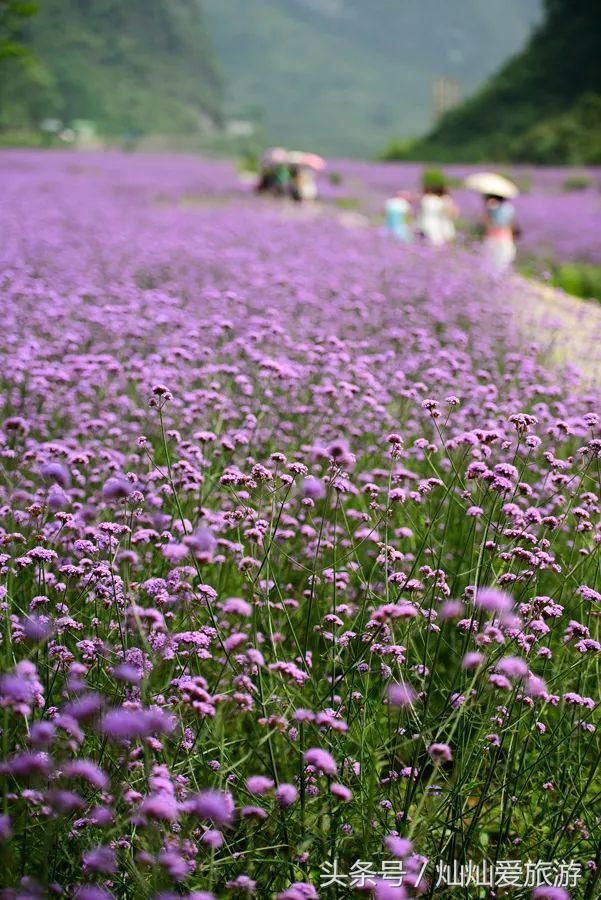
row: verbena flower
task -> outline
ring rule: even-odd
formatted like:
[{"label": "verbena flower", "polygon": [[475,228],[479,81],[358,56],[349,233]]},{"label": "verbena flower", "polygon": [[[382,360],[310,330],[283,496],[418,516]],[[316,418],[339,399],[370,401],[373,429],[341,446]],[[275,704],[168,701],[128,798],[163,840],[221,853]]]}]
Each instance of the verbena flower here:
[{"label": "verbena flower", "polygon": [[133,492],[134,488],[130,481],[121,476],[110,476],[103,485],[102,492],[103,497],[108,500],[119,500],[128,498]]},{"label": "verbena flower", "polygon": [[449,762],[452,760],[452,753],[450,748],[447,744],[441,743],[433,743],[428,748],[428,753],[434,762],[440,764],[440,763]]},{"label": "verbena flower", "polygon": [[328,775],[337,775],[337,765],[331,754],[327,751],[320,748],[311,748],[305,752],[304,757],[306,764],[312,766],[321,773]]},{"label": "verbena flower", "polygon": [[388,691],[388,700],[391,706],[401,707],[410,706],[416,701],[417,694],[414,688],[409,683],[389,684]]},{"label": "verbena flower", "polygon": [[513,600],[508,594],[495,588],[480,588],[476,593],[474,604],[478,607],[486,612],[498,613],[509,612],[513,607]]},{"label": "verbena flower", "polygon": [[232,824],[235,808],[233,798],[229,793],[215,790],[205,790],[191,798],[187,803],[187,808],[195,815],[202,819],[208,820],[217,825],[224,827]]},{"label": "verbena flower", "polygon": [[246,782],[248,791],[253,794],[260,795],[265,794],[274,788],[274,782],[272,779],[259,775],[249,777]]},{"label": "verbena flower", "polygon": [[284,808],[291,806],[298,798],[298,790],[293,784],[283,783],[277,787],[275,794],[278,804]]}]

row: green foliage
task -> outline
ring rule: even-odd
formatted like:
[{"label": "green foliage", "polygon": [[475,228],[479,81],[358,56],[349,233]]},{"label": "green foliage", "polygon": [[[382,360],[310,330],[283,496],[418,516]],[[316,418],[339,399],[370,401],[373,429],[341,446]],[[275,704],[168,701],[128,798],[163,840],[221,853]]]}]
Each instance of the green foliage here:
[{"label": "green foliage", "polygon": [[359,198],[350,196],[341,197],[335,198],[334,203],[337,207],[343,210],[352,210],[354,211],[360,209],[360,202]]},{"label": "green foliage", "polygon": [[0,126],[2,121],[1,112],[1,99],[7,85],[17,83],[22,78],[24,71],[29,71],[35,83],[37,69],[34,58],[29,48],[23,43],[22,36],[24,22],[36,14],[38,8],[36,3],[25,0],[0,0]]},{"label": "green foliage", "polygon": [[0,126],[37,128],[41,118],[54,115],[66,121],[79,118],[92,120],[106,135],[133,132],[183,133],[196,131],[218,119],[220,114],[220,81],[207,29],[198,0],[92,0],[44,0],[37,15],[22,32],[22,43],[33,51],[37,62],[35,66],[24,67],[17,81],[0,87]]},{"label": "green foliage", "polygon": [[594,300],[601,301],[601,265],[575,261],[563,263],[558,263],[547,257],[542,256],[520,261],[518,268],[521,274],[528,278],[549,280],[551,284],[574,296],[587,300]]},{"label": "green foliage", "polygon": [[594,298],[601,301],[601,266],[583,263],[569,262],[558,266],[552,273],[552,283],[573,295],[586,299]]},{"label": "green foliage", "polygon": [[422,174],[422,185],[425,191],[426,190],[432,191],[445,189],[447,182],[444,172],[439,169],[431,168],[425,170]]},{"label": "green foliage", "polygon": [[378,158],[382,161],[401,161],[409,159],[411,156],[412,142],[393,139],[387,145],[384,150],[379,154]]},{"label": "green foliage", "polygon": [[584,190],[591,186],[591,180],[589,176],[584,174],[574,174],[565,179],[562,186],[564,191],[569,192]]},{"label": "green foliage", "polygon": [[550,116],[536,123],[508,143],[510,157],[517,162],[531,161],[540,164],[551,164],[562,163],[570,165],[588,164],[593,165],[601,163],[601,94],[597,95],[586,93],[566,112]]},{"label": "green foliage", "polygon": [[487,160],[526,162],[542,164],[601,164],[601,57],[598,51],[599,34],[601,26],[601,7],[586,0],[555,0],[547,5],[547,17],[524,51],[504,66],[492,81],[460,107],[449,112],[429,135],[412,146],[409,156],[414,159],[483,162]]},{"label": "green foliage", "polygon": [[246,151],[241,157],[239,161],[239,171],[251,173],[254,174],[259,172],[259,156],[256,152]]},{"label": "green foliage", "polygon": [[27,49],[20,40],[23,21],[36,14],[38,7],[37,3],[26,0],[0,0],[0,63],[8,59],[21,58],[27,55]]}]

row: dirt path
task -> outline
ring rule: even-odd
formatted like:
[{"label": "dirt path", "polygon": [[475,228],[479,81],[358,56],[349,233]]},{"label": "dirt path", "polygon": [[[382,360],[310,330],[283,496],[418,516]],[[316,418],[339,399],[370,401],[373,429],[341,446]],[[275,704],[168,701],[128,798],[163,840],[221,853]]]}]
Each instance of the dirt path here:
[{"label": "dirt path", "polygon": [[[601,304],[593,300],[585,301],[537,281],[515,277],[515,286],[510,295],[515,308],[516,316],[533,341],[545,348],[545,360],[561,365],[573,365],[581,372],[584,386],[601,386]],[[520,285],[527,290],[520,291]]]}]

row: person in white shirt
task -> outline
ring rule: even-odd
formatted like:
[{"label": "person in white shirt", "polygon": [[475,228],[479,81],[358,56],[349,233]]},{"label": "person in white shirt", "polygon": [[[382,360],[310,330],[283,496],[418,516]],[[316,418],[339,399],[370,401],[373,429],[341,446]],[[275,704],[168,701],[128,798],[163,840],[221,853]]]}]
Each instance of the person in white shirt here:
[{"label": "person in white shirt", "polygon": [[454,240],[456,233],[455,221],[458,215],[458,211],[442,180],[430,181],[425,177],[418,218],[418,232],[433,245],[440,246],[448,243]]}]

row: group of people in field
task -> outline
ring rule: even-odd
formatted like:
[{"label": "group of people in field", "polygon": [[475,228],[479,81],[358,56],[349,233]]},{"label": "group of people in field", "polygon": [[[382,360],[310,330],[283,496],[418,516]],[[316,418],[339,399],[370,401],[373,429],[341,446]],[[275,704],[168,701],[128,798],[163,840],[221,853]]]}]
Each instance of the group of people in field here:
[{"label": "group of people in field", "polygon": [[267,149],[261,160],[256,191],[261,194],[266,194],[276,197],[289,197],[297,203],[315,200],[317,196],[317,190],[316,173],[325,167],[325,161],[316,154],[299,151],[289,151],[279,147]]},{"label": "group of people in field", "polygon": [[386,223],[388,231],[393,237],[408,243],[418,237],[437,247],[452,242],[456,235],[456,221],[460,212],[448,191],[444,180],[426,173],[423,180],[422,192],[419,198],[415,198],[410,192],[400,191],[386,201]]},{"label": "group of people in field", "polygon": [[[400,191],[386,201],[385,210],[387,232],[396,239],[408,243],[418,239],[435,246],[441,246],[454,242],[456,235],[456,223],[459,216],[459,209],[449,192],[444,176],[437,172],[426,172],[423,179],[421,195],[417,198],[406,191]],[[505,270],[513,263],[516,253],[515,239],[519,232],[516,223],[514,207],[506,193],[509,182],[500,176],[484,173],[485,177],[473,176],[473,187],[481,193],[484,203],[480,229],[483,236],[483,252],[490,267],[497,271]],[[465,183],[471,187],[469,177]]]},{"label": "group of people in field", "polygon": [[[389,235],[395,239],[407,243],[417,240],[439,247],[452,243],[456,239],[459,208],[449,192],[446,176],[437,169],[424,172],[421,193],[417,196],[407,191],[399,191],[387,200],[385,205],[386,229]],[[471,174],[465,180],[465,186],[478,192],[484,199],[483,212],[479,225],[484,255],[491,269],[501,271],[509,268],[515,259],[517,229],[514,207],[510,199],[518,193],[517,187],[508,179],[498,174],[484,172]],[[260,161],[259,176],[256,186],[257,193],[277,197],[288,197],[297,203],[315,200],[318,192],[316,174],[325,168],[325,160],[316,154],[300,151],[290,151],[280,147],[273,147],[265,151]]]}]

